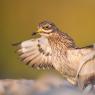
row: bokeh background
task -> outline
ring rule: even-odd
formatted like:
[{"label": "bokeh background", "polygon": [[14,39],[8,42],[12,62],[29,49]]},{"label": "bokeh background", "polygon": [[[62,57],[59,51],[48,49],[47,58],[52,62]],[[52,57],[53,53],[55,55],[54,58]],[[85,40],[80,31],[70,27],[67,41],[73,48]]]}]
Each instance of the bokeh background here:
[{"label": "bokeh background", "polygon": [[61,30],[66,32],[73,37],[77,44],[77,45],[81,46],[85,46],[90,44],[95,43],[95,0],[0,0],[0,19],[1,17],[0,22],[0,46],[0,78],[35,78],[37,77],[45,71],[41,71],[34,70],[24,65],[18,60],[18,56],[14,53],[15,49],[15,48],[11,46],[12,43],[24,40],[29,39],[33,36],[31,36],[32,31],[36,31],[36,27],[39,22],[46,19],[54,22]]}]

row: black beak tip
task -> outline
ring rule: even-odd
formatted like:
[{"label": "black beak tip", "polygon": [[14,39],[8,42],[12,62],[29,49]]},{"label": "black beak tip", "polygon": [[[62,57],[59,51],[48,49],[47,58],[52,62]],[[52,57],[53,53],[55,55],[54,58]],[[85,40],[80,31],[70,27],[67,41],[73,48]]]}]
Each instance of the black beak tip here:
[{"label": "black beak tip", "polygon": [[36,32],[32,32],[32,36],[36,35],[38,33]]}]

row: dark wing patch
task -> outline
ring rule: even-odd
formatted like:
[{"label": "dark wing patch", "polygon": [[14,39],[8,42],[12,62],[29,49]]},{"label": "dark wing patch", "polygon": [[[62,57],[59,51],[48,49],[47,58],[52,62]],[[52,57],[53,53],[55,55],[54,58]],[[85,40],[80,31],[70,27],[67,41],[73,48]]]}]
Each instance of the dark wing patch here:
[{"label": "dark wing patch", "polygon": [[82,48],[86,49],[91,48],[95,48],[95,44],[91,44],[93,45],[84,46],[86,47],[76,48],[79,49],[84,49]]}]

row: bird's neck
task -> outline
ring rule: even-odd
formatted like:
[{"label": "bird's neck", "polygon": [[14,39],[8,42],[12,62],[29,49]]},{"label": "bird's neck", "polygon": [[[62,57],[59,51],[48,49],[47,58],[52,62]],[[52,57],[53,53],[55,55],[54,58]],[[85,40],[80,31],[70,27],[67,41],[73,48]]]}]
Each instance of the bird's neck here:
[{"label": "bird's neck", "polygon": [[49,35],[48,39],[51,46],[51,48],[55,48],[64,49],[66,50],[71,48],[75,48],[76,46],[73,40],[70,36],[65,33],[61,32],[57,32],[53,33],[50,37]]}]

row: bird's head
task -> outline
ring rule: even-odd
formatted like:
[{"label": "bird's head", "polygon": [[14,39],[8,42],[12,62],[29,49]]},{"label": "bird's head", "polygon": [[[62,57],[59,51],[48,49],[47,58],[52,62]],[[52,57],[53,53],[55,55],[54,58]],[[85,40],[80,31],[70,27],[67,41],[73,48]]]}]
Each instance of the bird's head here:
[{"label": "bird's head", "polygon": [[55,25],[55,24],[49,21],[44,21],[40,23],[39,23],[38,27],[36,28],[38,28],[37,32],[41,35],[45,36],[49,36],[55,32],[57,32],[58,29]]}]

